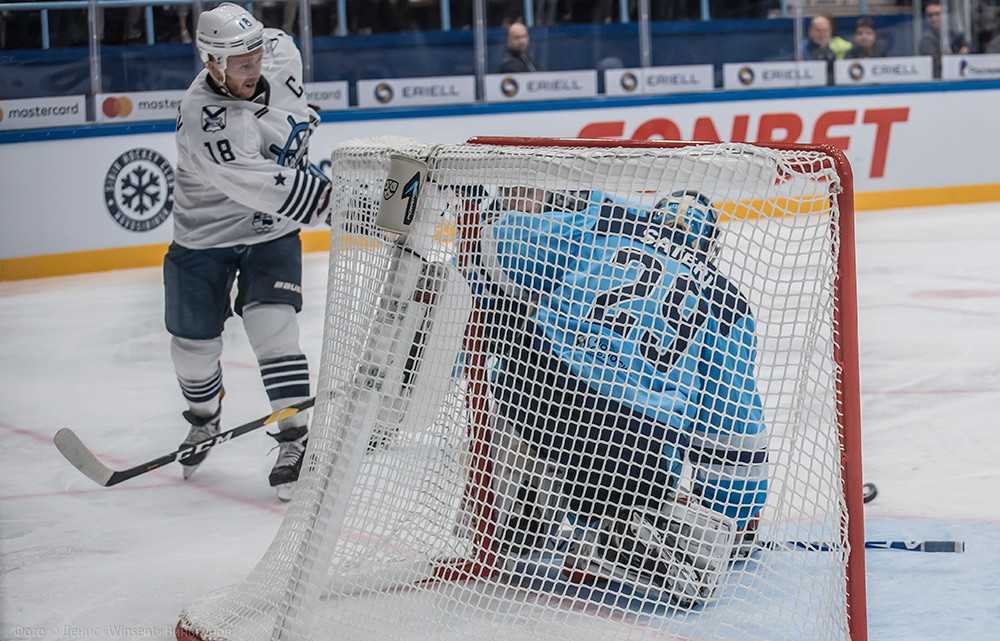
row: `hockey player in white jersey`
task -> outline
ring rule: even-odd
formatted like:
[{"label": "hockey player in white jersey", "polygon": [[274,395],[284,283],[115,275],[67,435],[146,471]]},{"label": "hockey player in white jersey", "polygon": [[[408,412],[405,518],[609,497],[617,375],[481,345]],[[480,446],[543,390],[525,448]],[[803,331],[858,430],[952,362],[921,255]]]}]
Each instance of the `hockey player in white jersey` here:
[{"label": "hockey player in white jersey", "polygon": [[[200,15],[195,41],[205,65],[181,101],[176,132],[178,159],[174,212],[174,237],[164,261],[165,321],[172,338],[171,353],[180,388],[189,407],[182,415],[191,424],[184,445],[219,434],[223,388],[221,364],[223,324],[234,311],[242,316],[247,335],[254,350],[272,409],[278,411],[311,395],[307,360],[300,348],[296,314],[302,307],[300,228],[325,220],[330,188],[328,179],[308,161],[308,139],[320,120],[315,110],[307,104],[302,79],[302,59],[292,39],[281,31],[269,29],[240,6],[225,3]],[[268,481],[286,501],[299,472],[307,441],[308,419],[303,412],[278,422],[278,456]],[[185,458],[184,476],[189,478],[208,452]],[[233,284],[238,287],[234,306],[229,302]]]}]

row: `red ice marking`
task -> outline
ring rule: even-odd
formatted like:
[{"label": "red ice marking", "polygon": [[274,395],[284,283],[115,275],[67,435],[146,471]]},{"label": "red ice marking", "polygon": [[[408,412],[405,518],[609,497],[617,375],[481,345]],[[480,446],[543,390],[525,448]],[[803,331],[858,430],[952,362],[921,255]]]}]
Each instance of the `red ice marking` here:
[{"label": "red ice marking", "polygon": [[0,420],[0,429],[2,429],[16,434],[42,443],[49,444],[51,443],[51,436],[47,436],[30,431],[15,427]]},{"label": "red ice marking", "polygon": [[[30,499],[64,496],[70,496],[97,493],[109,491],[108,488],[98,488],[82,490],[70,490],[54,492],[14,495],[0,496],[0,500],[7,500]],[[133,485],[125,487],[115,487],[114,491],[129,491],[154,489],[182,484],[182,479],[177,479],[177,481],[166,484],[150,485]]]},{"label": "red ice marking", "polygon": [[[169,487],[183,487],[199,490],[220,498],[243,504],[252,507],[257,510],[284,517],[286,508],[282,506],[264,504],[258,501],[239,496],[216,488],[197,484],[175,477],[165,470],[154,470],[148,474],[169,481],[165,484],[134,486],[117,486],[110,488],[95,488],[83,490],[68,490],[56,492],[20,495],[0,496],[0,501],[15,499],[63,496],[68,496],[98,492],[122,491],[144,489],[155,489]],[[52,445],[52,437],[13,426],[4,422],[0,421],[0,429],[48,445]],[[130,465],[130,463],[106,454],[94,452],[99,459],[121,466]],[[180,474],[179,470],[174,470],[174,474]],[[67,461],[66,466],[73,467]]]},{"label": "red ice marking", "polygon": [[920,298],[964,299],[977,298],[981,298],[1000,297],[1000,290],[968,289],[951,289],[949,290],[932,290],[917,292],[911,295]]}]

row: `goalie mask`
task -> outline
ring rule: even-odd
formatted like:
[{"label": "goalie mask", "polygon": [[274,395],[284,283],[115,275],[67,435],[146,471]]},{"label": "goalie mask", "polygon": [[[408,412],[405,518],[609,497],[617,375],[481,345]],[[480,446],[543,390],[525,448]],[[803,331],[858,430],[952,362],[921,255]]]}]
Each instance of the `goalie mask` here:
[{"label": "goalie mask", "polygon": [[663,218],[663,224],[672,225],[685,233],[685,243],[696,250],[711,255],[717,234],[718,215],[707,196],[695,190],[683,190],[674,192],[657,202],[654,208]]},{"label": "goalie mask", "polygon": [[227,2],[210,11],[203,12],[199,17],[196,33],[196,44],[203,62],[214,61],[218,69],[225,75],[228,58],[253,52],[263,47],[263,35],[264,25],[245,9],[235,4]]}]

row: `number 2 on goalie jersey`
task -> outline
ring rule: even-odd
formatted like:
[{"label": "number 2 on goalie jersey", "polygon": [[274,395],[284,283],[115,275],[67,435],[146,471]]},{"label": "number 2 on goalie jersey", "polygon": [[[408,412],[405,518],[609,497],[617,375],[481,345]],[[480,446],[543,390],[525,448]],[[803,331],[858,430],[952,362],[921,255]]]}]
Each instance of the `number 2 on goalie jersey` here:
[{"label": "number 2 on goalie jersey", "polygon": [[[634,341],[638,353],[660,372],[667,373],[686,350],[690,342],[708,319],[709,309],[696,284],[687,273],[677,272],[665,295],[657,292],[667,271],[661,257],[635,247],[626,247],[618,250],[613,259],[615,265],[639,264],[636,278],[631,282],[614,288],[595,297],[587,319],[607,328],[627,340]],[[654,304],[662,295],[662,304]],[[649,311],[655,306],[658,313]],[[693,298],[694,308],[689,307]]]}]

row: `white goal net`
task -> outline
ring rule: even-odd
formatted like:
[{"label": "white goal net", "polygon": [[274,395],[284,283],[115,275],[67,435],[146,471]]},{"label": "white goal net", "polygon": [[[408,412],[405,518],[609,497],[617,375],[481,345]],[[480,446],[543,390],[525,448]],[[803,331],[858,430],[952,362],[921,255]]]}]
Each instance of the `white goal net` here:
[{"label": "white goal net", "polygon": [[485,640],[744,639],[863,640],[865,625],[851,179],[842,154],[820,147],[763,148],[749,145],[490,139],[435,146],[397,137],[347,142],[333,152],[334,196],[326,321],[316,406],[302,476],[275,541],[243,582],[206,595],[183,610],[177,636],[202,640]]}]

